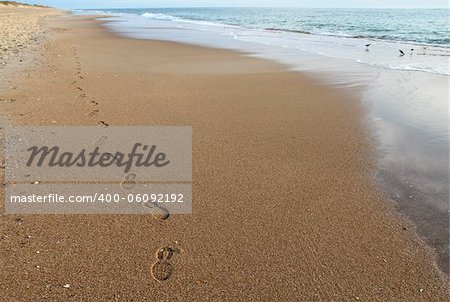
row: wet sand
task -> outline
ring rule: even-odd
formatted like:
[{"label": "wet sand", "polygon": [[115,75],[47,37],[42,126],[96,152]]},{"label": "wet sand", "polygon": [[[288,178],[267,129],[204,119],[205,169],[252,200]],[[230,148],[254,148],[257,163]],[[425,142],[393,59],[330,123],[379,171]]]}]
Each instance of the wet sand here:
[{"label": "wet sand", "polygon": [[[372,178],[374,170],[371,141],[361,123],[364,113],[356,96],[320,84],[301,74],[287,71],[284,66],[231,52],[166,42],[137,40],[115,37],[88,17],[48,19],[47,41],[34,64],[8,73],[8,86],[0,91],[1,113],[13,123],[29,125],[192,125],[193,132],[193,215],[172,215],[162,222],[151,216],[102,216],[0,215],[0,301],[38,301],[42,300],[87,301],[255,301],[259,300],[310,301],[446,301],[449,294],[447,281],[438,268],[433,253],[415,234],[411,224],[394,214],[390,201],[381,195]],[[156,251],[169,245],[177,251],[170,260],[174,270],[166,281],[158,282],[152,274],[152,265],[157,262]]]}]

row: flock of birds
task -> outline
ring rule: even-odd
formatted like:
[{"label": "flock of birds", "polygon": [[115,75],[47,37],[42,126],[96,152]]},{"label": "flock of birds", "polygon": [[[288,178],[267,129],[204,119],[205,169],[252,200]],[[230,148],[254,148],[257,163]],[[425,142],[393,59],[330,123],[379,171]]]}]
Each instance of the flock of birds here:
[{"label": "flock of birds", "polygon": [[[405,55],[405,52],[401,49],[399,49],[400,57]],[[369,47],[373,44],[368,44],[364,45],[366,46],[366,51],[369,51]],[[415,49],[411,48],[411,54],[415,51],[413,50]],[[426,49],[426,47],[423,48]]]}]

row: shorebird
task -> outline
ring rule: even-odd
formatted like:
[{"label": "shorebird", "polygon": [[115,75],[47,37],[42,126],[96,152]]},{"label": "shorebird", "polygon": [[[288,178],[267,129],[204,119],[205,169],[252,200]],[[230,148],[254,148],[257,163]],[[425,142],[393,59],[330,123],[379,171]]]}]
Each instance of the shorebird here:
[{"label": "shorebird", "polygon": [[366,51],[368,51],[370,46],[373,44],[366,44],[365,47],[366,47]]},{"label": "shorebird", "polygon": [[400,56],[404,56],[405,54],[400,48],[399,53],[400,51]]}]

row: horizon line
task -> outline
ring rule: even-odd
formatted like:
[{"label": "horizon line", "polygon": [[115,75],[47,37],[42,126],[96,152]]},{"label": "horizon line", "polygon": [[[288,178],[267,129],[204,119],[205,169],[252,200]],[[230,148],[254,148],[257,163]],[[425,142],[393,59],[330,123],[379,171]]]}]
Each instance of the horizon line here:
[{"label": "horizon line", "polygon": [[166,9],[177,8],[181,9],[198,8],[216,8],[214,9],[221,8],[294,8],[317,9],[450,9],[450,7],[310,7],[304,6],[306,7],[298,6],[172,6],[168,7],[158,6],[153,7],[98,7],[72,8],[75,9]]}]

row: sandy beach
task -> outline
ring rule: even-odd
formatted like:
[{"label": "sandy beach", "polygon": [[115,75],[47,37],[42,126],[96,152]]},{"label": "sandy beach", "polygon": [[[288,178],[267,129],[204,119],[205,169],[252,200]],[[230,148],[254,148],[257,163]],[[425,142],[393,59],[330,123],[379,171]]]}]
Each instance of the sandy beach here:
[{"label": "sandy beach", "polygon": [[[7,67],[1,69],[0,114],[11,124],[27,125],[94,126],[156,125],[193,126],[193,213],[189,215],[172,215],[165,221],[141,215],[5,215],[2,201],[0,212],[0,301],[447,301],[449,296],[448,280],[438,268],[434,253],[415,233],[414,226],[395,212],[391,203],[374,183],[373,141],[362,124],[365,112],[356,94],[322,84],[305,74],[289,71],[286,66],[230,51],[166,42],[122,38],[107,31],[92,17],[58,17],[62,12],[40,8],[16,8],[0,6],[0,63]],[[171,259],[173,271],[167,280],[158,283],[150,271],[158,250],[169,245],[175,252]]]},{"label": "sandy beach", "polygon": [[10,68],[14,70],[17,66],[25,65],[31,59],[30,54],[40,49],[39,39],[43,36],[45,29],[45,18],[60,14],[62,12],[46,8],[28,7],[24,6],[0,5],[0,16],[1,20],[0,25],[1,38],[0,51],[0,68],[2,83],[3,84],[5,74]]}]

